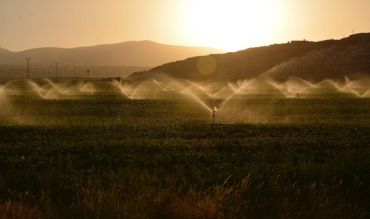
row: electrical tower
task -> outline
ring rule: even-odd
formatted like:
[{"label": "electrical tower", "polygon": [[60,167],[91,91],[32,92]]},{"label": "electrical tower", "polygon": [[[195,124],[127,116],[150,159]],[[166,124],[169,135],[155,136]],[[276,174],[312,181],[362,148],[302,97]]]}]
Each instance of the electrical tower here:
[{"label": "electrical tower", "polygon": [[57,80],[58,76],[58,67],[59,63],[55,63],[55,77]]},{"label": "electrical tower", "polygon": [[26,72],[27,73],[26,77],[29,78],[31,77],[30,72],[30,61],[31,59],[30,58],[26,58],[27,63],[27,67]]},{"label": "electrical tower", "polygon": [[75,65],[73,69],[74,78],[76,79],[77,77],[77,68]]}]

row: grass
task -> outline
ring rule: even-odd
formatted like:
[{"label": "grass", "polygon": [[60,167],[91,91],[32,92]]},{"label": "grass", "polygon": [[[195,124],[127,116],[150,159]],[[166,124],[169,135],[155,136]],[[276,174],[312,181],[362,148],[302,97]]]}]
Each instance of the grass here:
[{"label": "grass", "polygon": [[185,101],[155,100],[131,101],[113,97],[79,100],[48,101],[24,97],[15,97],[8,100],[8,112],[2,118],[0,130],[0,218],[370,218],[370,116],[370,100],[351,99],[279,100],[249,100],[237,105],[243,109],[265,112],[264,116],[272,122],[226,122],[211,124],[211,115],[195,105]]}]

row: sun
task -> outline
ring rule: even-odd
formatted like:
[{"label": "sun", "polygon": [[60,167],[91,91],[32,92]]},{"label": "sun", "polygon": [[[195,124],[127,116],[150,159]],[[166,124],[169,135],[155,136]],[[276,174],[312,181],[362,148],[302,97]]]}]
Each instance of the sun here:
[{"label": "sun", "polygon": [[223,49],[229,51],[233,51],[257,45],[263,44],[273,38],[273,34],[278,28],[280,17],[279,5],[276,0],[189,0],[186,11],[186,30],[194,42],[205,45]]}]

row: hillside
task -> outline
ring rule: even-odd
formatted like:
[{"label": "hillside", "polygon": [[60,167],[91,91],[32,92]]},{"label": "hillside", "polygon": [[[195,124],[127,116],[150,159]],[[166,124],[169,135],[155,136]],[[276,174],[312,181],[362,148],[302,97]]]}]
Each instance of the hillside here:
[{"label": "hillside", "polygon": [[182,78],[194,80],[235,80],[255,77],[264,75],[281,80],[285,80],[290,77],[295,76],[312,80],[319,80],[327,78],[341,78],[358,74],[370,74],[370,34],[364,33],[355,35],[339,40],[329,40],[317,42],[303,41],[294,41],[284,44],[278,44],[262,47],[252,48],[237,52],[196,57],[191,58],[181,61],[165,64],[147,71],[137,72],[131,75],[129,79],[135,80],[148,78],[160,73],[166,74],[176,78]]},{"label": "hillside", "polygon": [[32,77],[55,77],[55,63],[59,63],[59,75],[63,77],[86,77],[88,68],[92,77],[125,77],[135,71],[143,71],[155,66],[165,63],[199,55],[205,55],[213,53],[219,53],[223,51],[210,48],[176,46],[160,44],[149,41],[132,41],[123,43],[74,48],[69,49],[61,48],[40,48],[17,52],[13,52],[0,48],[0,77],[24,77],[26,73],[26,64],[25,57],[31,58],[31,73]]},{"label": "hillside", "polygon": [[4,54],[9,53],[9,51],[4,49],[0,47],[0,54]]},{"label": "hillside", "polygon": [[61,48],[40,48],[17,52],[7,52],[4,50],[0,49],[0,65],[25,65],[25,57],[30,57],[32,60],[32,64],[40,65],[51,64],[57,62],[64,65],[97,66],[145,66],[147,67],[160,65],[169,62],[183,59],[194,56],[205,55],[222,52],[222,51],[210,48],[177,46],[160,44],[149,41],[132,41],[123,43],[102,45],[87,47],[69,48],[71,49]]}]

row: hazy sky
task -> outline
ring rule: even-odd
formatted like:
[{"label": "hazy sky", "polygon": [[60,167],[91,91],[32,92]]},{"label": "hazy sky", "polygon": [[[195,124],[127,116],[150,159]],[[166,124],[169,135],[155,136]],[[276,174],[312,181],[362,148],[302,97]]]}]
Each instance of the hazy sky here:
[{"label": "hazy sky", "polygon": [[183,45],[204,46],[214,47],[232,51],[249,47],[289,41],[295,39],[320,40],[330,38],[341,38],[350,34],[353,30],[357,32],[370,32],[370,0],[0,0],[0,46],[14,51],[46,46],[69,47],[119,42],[131,40],[151,40],[163,43]]}]

